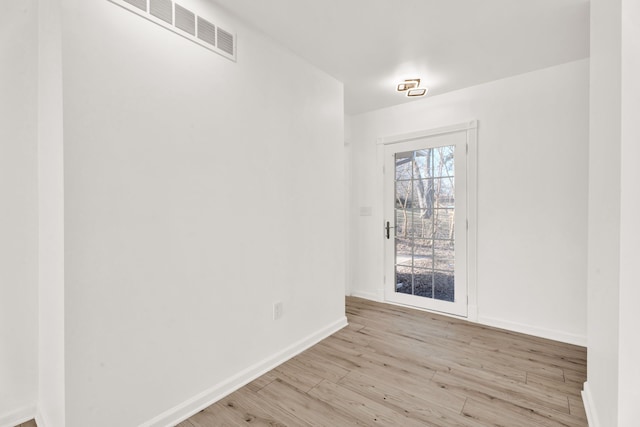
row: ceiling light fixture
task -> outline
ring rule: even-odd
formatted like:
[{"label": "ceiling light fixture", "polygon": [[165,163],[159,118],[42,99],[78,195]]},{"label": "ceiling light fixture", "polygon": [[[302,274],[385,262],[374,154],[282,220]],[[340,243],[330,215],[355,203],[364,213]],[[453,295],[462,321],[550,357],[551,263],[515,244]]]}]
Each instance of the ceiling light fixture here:
[{"label": "ceiling light fixture", "polygon": [[397,91],[400,92],[404,92],[418,87],[420,83],[420,79],[408,79],[403,82],[398,84],[397,87]]},{"label": "ceiling light fixture", "polygon": [[420,88],[420,79],[406,79],[397,85],[397,92],[406,92],[407,97],[417,97],[424,96],[428,92],[428,88]]},{"label": "ceiling light fixture", "polygon": [[408,97],[417,97],[426,95],[426,94],[428,90],[427,88],[416,88],[408,91],[407,94]]}]

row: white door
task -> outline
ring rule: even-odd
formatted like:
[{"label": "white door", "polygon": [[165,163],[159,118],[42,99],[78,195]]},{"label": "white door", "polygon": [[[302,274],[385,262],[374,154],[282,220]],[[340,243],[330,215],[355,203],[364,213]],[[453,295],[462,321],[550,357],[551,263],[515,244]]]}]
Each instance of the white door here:
[{"label": "white door", "polygon": [[459,131],[384,145],[384,198],[385,300],[460,316],[467,316],[467,131]]}]

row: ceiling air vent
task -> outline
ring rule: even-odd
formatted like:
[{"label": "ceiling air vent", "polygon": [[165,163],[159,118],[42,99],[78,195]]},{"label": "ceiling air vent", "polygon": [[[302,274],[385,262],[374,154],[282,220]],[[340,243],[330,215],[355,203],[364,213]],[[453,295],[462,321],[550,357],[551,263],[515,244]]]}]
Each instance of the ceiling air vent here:
[{"label": "ceiling air vent", "polygon": [[173,4],[171,0],[150,0],[150,14],[163,21],[169,24],[173,24]]},{"label": "ceiling air vent", "polygon": [[201,40],[205,41],[213,46],[216,46],[216,28],[213,24],[201,17],[198,17],[198,32],[197,37]]},{"label": "ceiling air vent", "polygon": [[147,0],[122,0],[125,2],[141,10],[146,12],[147,10]]},{"label": "ceiling air vent", "polygon": [[192,11],[170,0],[107,0],[168,30],[209,50],[217,53],[233,61],[236,61],[236,36],[234,32],[221,29],[218,22],[201,15],[196,11]]},{"label": "ceiling air vent", "polygon": [[218,27],[217,32],[218,48],[230,55],[234,55],[234,38],[232,34]]},{"label": "ceiling air vent", "polygon": [[189,10],[175,3],[175,26],[193,36],[195,36],[195,14]]}]

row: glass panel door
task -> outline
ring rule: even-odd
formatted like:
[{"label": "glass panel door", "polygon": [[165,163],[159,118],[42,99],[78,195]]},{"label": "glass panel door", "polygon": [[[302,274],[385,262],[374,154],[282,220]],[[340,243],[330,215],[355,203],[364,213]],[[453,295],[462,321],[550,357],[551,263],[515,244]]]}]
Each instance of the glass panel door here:
[{"label": "glass panel door", "polygon": [[387,300],[460,315],[466,315],[466,211],[465,195],[466,132],[459,132],[385,146],[385,171],[394,171],[385,175],[385,259],[385,296]]}]

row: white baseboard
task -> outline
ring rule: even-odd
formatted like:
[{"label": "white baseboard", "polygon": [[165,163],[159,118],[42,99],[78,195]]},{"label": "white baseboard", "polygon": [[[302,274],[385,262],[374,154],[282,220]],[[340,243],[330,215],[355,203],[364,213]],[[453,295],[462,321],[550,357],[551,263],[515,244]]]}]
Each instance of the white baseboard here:
[{"label": "white baseboard", "polygon": [[582,396],[584,406],[587,417],[588,425],[590,427],[601,427],[597,417],[595,407],[590,389],[588,382],[585,382],[583,387]]},{"label": "white baseboard", "polygon": [[34,419],[36,412],[36,406],[35,404],[29,405],[19,408],[5,414],[0,414],[0,427],[14,427],[20,424],[28,421]]},{"label": "white baseboard", "polygon": [[572,334],[559,331],[541,328],[509,321],[481,316],[478,316],[478,323],[485,325],[522,333],[561,342],[586,347],[587,343],[587,338],[583,335]]},{"label": "white baseboard", "polygon": [[383,297],[377,293],[363,291],[353,290],[350,296],[366,299],[378,302],[383,302]]},{"label": "white baseboard", "polygon": [[240,388],[250,382],[312,346],[341,329],[347,325],[347,319],[344,317],[286,348],[270,357],[242,371],[220,384],[213,387],[170,409],[146,422],[142,423],[139,427],[172,427],[176,425]]}]

